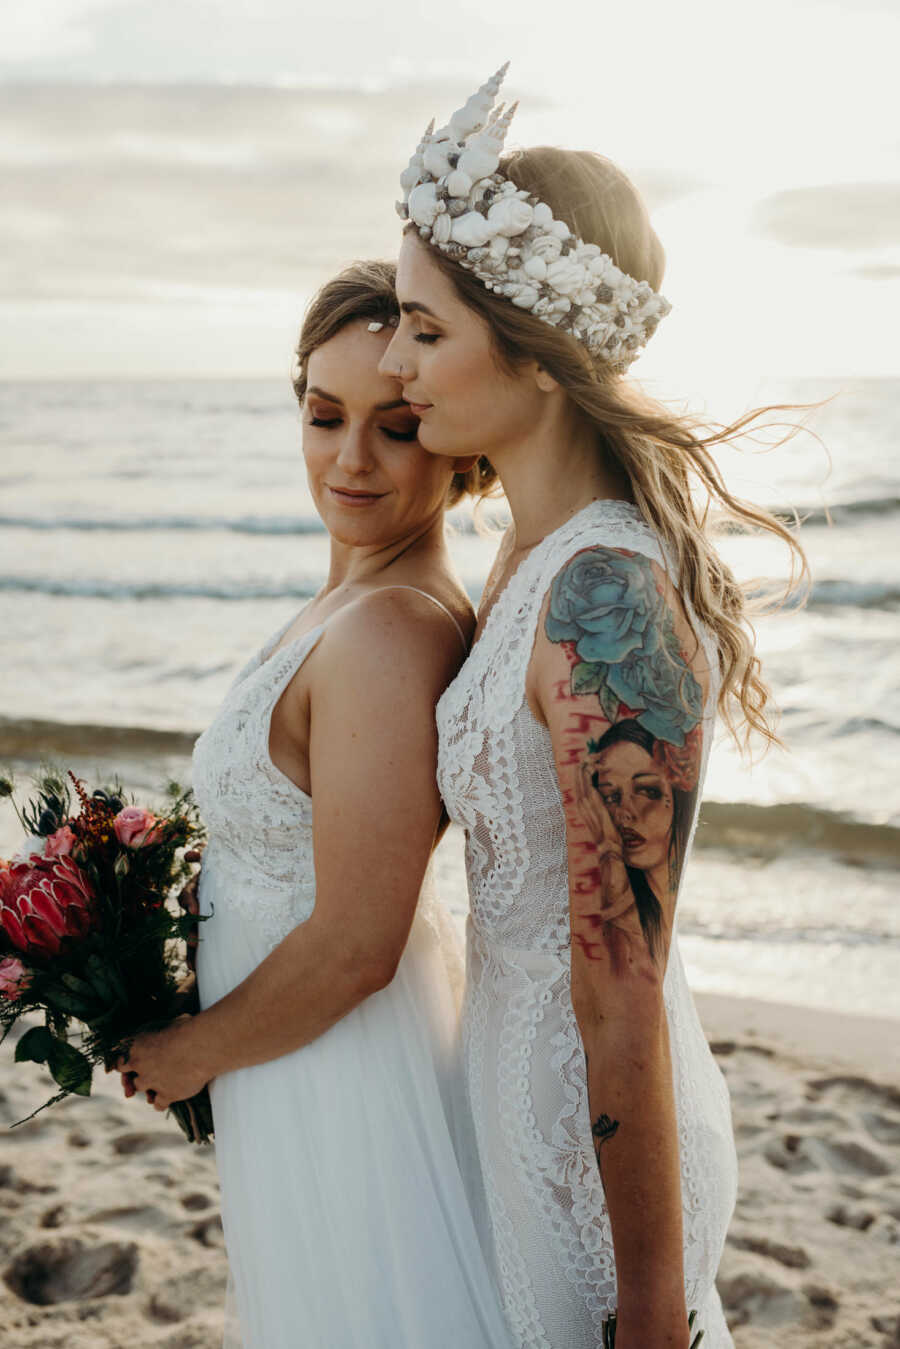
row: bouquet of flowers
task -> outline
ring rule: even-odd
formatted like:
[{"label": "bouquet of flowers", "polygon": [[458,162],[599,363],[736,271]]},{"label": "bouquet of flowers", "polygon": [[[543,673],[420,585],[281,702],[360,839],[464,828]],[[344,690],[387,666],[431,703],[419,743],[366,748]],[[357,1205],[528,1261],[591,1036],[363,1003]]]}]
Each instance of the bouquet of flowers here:
[{"label": "bouquet of flowers", "polygon": [[[170,908],[166,901],[192,877],[203,833],[191,795],[170,784],[168,810],[158,815],[134,804],[126,805],[118,785],[89,793],[72,773],[45,772],[36,782],[37,794],[16,812],[27,836],[13,859],[0,862],[0,1043],[24,1013],[43,1012],[44,1024],[27,1030],[17,1042],[15,1060],[44,1063],[61,1089],[39,1111],[71,1094],[90,1095],[93,1067],[101,1062],[108,1070],[140,1031],[161,1029],[179,1015],[196,1008],[196,990],[178,984],[183,942],[195,944],[198,915]],[[189,1142],[208,1142],[214,1132],[207,1088],[190,1099],[170,1106]],[[0,795],[12,797],[12,782],[0,778]],[[79,1046],[69,1040],[73,1021],[79,1024]],[[79,806],[73,810],[72,786]]]}]

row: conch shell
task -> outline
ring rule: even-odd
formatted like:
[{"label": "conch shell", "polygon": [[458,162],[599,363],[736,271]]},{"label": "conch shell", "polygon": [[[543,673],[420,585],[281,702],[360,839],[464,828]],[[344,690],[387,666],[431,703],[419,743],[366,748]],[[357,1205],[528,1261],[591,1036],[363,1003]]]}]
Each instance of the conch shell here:
[{"label": "conch shell", "polygon": [[481,247],[489,242],[492,232],[485,217],[478,211],[470,211],[465,214],[453,220],[451,236],[454,241],[467,247]]},{"label": "conch shell", "polygon": [[[556,236],[544,234],[534,239],[528,244],[529,256],[540,258],[549,265],[561,256],[561,242]],[[538,208],[534,208],[536,217]]]},{"label": "conch shell", "polygon": [[458,169],[468,175],[473,182],[479,179],[489,177],[497,171],[499,164],[499,153],[490,142],[486,140],[485,136],[477,136],[469,143],[461,155],[458,164]]}]

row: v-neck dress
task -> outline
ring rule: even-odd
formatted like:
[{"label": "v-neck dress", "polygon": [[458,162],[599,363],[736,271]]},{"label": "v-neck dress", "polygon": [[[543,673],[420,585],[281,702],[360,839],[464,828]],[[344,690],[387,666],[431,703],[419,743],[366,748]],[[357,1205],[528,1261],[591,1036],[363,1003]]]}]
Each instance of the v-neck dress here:
[{"label": "v-neck dress", "polygon": [[[590,545],[626,549],[665,565],[662,541],[632,503],[602,499],[591,504],[530,551],[494,603],[467,662],[438,702],[439,784],[450,818],[465,830],[470,913],[467,923],[466,987],[462,1018],[465,1079],[480,1163],[475,1180],[487,1190],[489,1230],[507,1320],[517,1349],[593,1349],[602,1343],[603,1324],[617,1305],[612,1233],[591,1135],[584,1051],[571,1003],[569,897],[565,820],[549,731],[535,720],[526,698],[526,676],[542,606],[554,577],[573,555]],[[736,1194],[737,1168],[727,1087],[707,1045],[686,981],[675,926],[663,988],[670,1034],[680,1150],[687,1307],[698,1310],[704,1349],[728,1349],[732,1345],[714,1283]],[[702,763],[682,875],[690,855],[712,738],[719,679],[714,639],[695,619],[685,595],[681,597],[704,646],[712,677],[703,716]]]},{"label": "v-neck dress", "polygon": [[[509,1349],[510,1340],[477,1233],[453,1141],[465,1146],[465,1121],[454,1120],[456,1009],[441,939],[439,907],[427,883],[395,978],[312,1043],[271,1061],[224,1073],[210,1084],[229,1280],[225,1349]],[[209,836],[199,886],[200,913],[214,915],[200,925],[197,970],[201,1007],[208,1008],[242,982],[283,938],[312,915],[316,901],[312,826],[314,802],[275,766],[268,751],[271,714],[282,692],[322,636],[323,624],[275,650],[289,623],[241,669],[213,722],[195,744],[193,785]],[[359,839],[359,847],[378,848],[375,837]]]}]

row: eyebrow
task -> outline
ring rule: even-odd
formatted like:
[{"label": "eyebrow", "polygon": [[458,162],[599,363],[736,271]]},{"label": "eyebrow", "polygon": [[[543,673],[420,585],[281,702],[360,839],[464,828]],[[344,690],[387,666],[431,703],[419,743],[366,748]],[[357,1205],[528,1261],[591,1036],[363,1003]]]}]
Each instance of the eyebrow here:
[{"label": "eyebrow", "polygon": [[[339,397],[328,392],[316,386],[311,386],[307,391],[307,396],[316,396],[343,407],[343,400]],[[404,399],[400,398],[383,403],[375,404],[375,410],[384,411],[409,407]]]},{"label": "eyebrow", "polygon": [[[663,775],[660,773],[655,773],[647,771],[642,771],[632,775],[631,781],[634,781],[641,777],[658,778]],[[612,780],[608,778],[603,778],[598,780],[604,782],[608,782]]]},{"label": "eyebrow", "polygon": [[404,302],[400,304],[400,308],[403,313],[409,314],[420,312],[441,322],[438,315],[437,315],[425,305],[420,302],[413,301],[409,302]]}]

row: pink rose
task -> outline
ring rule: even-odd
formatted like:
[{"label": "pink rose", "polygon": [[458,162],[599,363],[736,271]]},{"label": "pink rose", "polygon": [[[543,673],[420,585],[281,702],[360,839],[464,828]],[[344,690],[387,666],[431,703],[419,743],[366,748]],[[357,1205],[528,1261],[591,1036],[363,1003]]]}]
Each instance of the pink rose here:
[{"label": "pink rose", "polygon": [[118,841],[125,846],[136,849],[158,841],[161,836],[158,818],[150,812],[140,807],[125,807],[116,815],[113,824]]},{"label": "pink rose", "polygon": [[27,988],[29,980],[25,966],[18,958],[8,957],[0,960],[0,996],[12,1001],[17,999]]},{"label": "pink rose", "polygon": [[77,840],[75,835],[68,825],[64,825],[47,837],[44,855],[49,858],[60,857],[70,854]]},{"label": "pink rose", "polygon": [[86,877],[69,855],[50,859],[35,858],[29,863],[14,863],[0,874],[0,923],[13,946],[18,950],[52,956],[58,953],[64,938],[84,936],[94,924],[94,894]]}]

